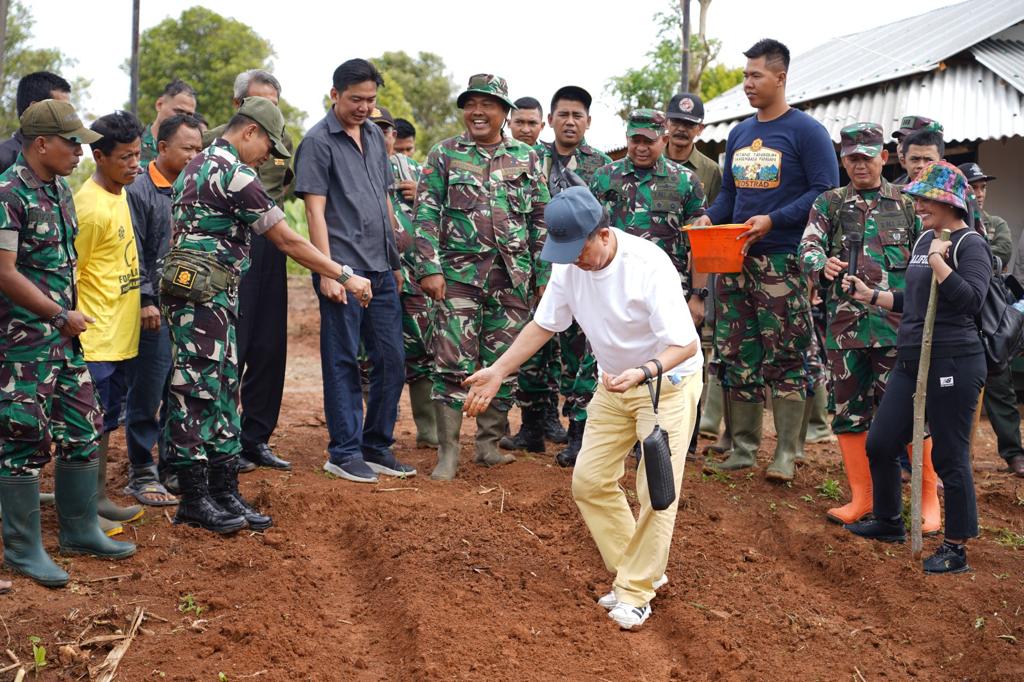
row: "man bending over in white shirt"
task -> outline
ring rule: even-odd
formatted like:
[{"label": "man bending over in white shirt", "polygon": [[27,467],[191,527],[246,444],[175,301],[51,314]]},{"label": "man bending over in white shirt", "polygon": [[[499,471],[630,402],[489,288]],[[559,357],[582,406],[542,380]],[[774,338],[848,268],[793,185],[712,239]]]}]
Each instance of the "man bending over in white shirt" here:
[{"label": "man bending over in white shirt", "polygon": [[[504,378],[512,374],[556,333],[565,330],[575,317],[591,345],[601,374],[598,389],[588,408],[587,424],[572,481],[572,494],[609,571],[615,574],[613,590],[598,601],[624,630],[639,627],[650,615],[655,589],[666,583],[665,571],[674,526],[687,449],[702,388],[700,345],[674,265],[657,245],[608,226],[608,215],[585,187],[562,190],[546,207],[547,238],[540,257],[556,265],[533,318],[502,357],[465,380],[470,390],[464,409],[470,417],[486,410]],[[665,368],[659,406],[660,424],[669,434],[676,501],[664,511],[652,510],[644,467],[639,467],[635,478],[640,514],[635,519],[618,481],[624,475],[626,458],[633,444],[649,435],[656,421],[641,364],[656,376],[655,358]]]}]

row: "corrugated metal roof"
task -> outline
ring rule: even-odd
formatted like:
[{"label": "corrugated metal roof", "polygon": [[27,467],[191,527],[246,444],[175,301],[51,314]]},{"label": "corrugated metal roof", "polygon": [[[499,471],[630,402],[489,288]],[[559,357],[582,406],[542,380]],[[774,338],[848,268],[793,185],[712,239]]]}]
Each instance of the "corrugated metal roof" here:
[{"label": "corrugated metal roof", "polygon": [[1024,42],[1016,40],[988,39],[972,47],[971,51],[977,60],[1022,92],[1024,92]]},{"label": "corrugated metal roof", "polygon": [[[854,122],[869,121],[882,124],[887,141],[901,117],[909,113],[926,116],[942,122],[946,141],[957,141],[1024,136],[1024,93],[1009,84],[986,67],[976,63],[961,63],[923,76],[908,78],[830,99],[801,108],[825,126],[834,141],[838,142],[841,128]],[[707,125],[700,139],[707,142],[726,141],[729,132],[741,119]]]},{"label": "corrugated metal roof", "polygon": [[[1003,30],[1024,20],[1024,2],[1020,0],[971,0],[889,24],[834,39],[792,59],[788,73],[787,98],[790,104],[797,104],[932,70],[944,59],[961,52]],[[707,103],[705,121],[710,124],[750,115],[752,111],[740,84]]]}]

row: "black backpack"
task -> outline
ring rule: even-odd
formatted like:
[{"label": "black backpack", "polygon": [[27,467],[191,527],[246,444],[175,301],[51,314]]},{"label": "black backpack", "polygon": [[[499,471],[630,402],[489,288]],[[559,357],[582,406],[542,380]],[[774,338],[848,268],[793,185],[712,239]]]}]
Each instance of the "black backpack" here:
[{"label": "black backpack", "polygon": [[[1024,315],[1010,304],[1016,299],[1011,295],[1005,279],[1001,272],[1001,264],[998,258],[992,256],[993,264],[993,275],[981,310],[975,319],[985,352],[989,373],[1003,372],[1013,359],[1024,347]],[[972,230],[962,236],[953,247],[952,259],[954,269],[958,268],[957,257],[959,245],[972,233],[985,240],[980,234]]]}]

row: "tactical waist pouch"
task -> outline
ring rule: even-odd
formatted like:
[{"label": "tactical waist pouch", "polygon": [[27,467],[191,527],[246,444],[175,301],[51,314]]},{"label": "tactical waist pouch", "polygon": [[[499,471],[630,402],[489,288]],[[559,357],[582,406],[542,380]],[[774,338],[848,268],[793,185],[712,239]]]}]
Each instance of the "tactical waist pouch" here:
[{"label": "tactical waist pouch", "polygon": [[230,270],[218,261],[213,254],[190,250],[172,249],[165,258],[160,289],[161,296],[171,296],[199,303],[206,303],[213,299],[216,294],[225,291],[236,291],[239,278]]}]

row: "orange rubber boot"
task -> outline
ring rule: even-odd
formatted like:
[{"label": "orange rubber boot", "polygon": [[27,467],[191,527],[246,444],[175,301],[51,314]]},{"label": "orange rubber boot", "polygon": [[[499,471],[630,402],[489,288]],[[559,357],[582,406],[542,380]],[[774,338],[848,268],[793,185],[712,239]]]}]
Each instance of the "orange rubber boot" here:
[{"label": "orange rubber boot", "polygon": [[832,508],[827,511],[827,520],[840,524],[854,523],[872,511],[873,502],[872,495],[872,483],[868,459],[866,453],[866,444],[867,432],[836,434],[841,452],[852,497],[851,501],[842,507]]},{"label": "orange rubber boot", "polygon": [[938,478],[932,462],[932,438],[926,438],[923,444],[922,489],[922,535],[931,535],[939,532],[942,526],[941,511],[937,491]]}]

